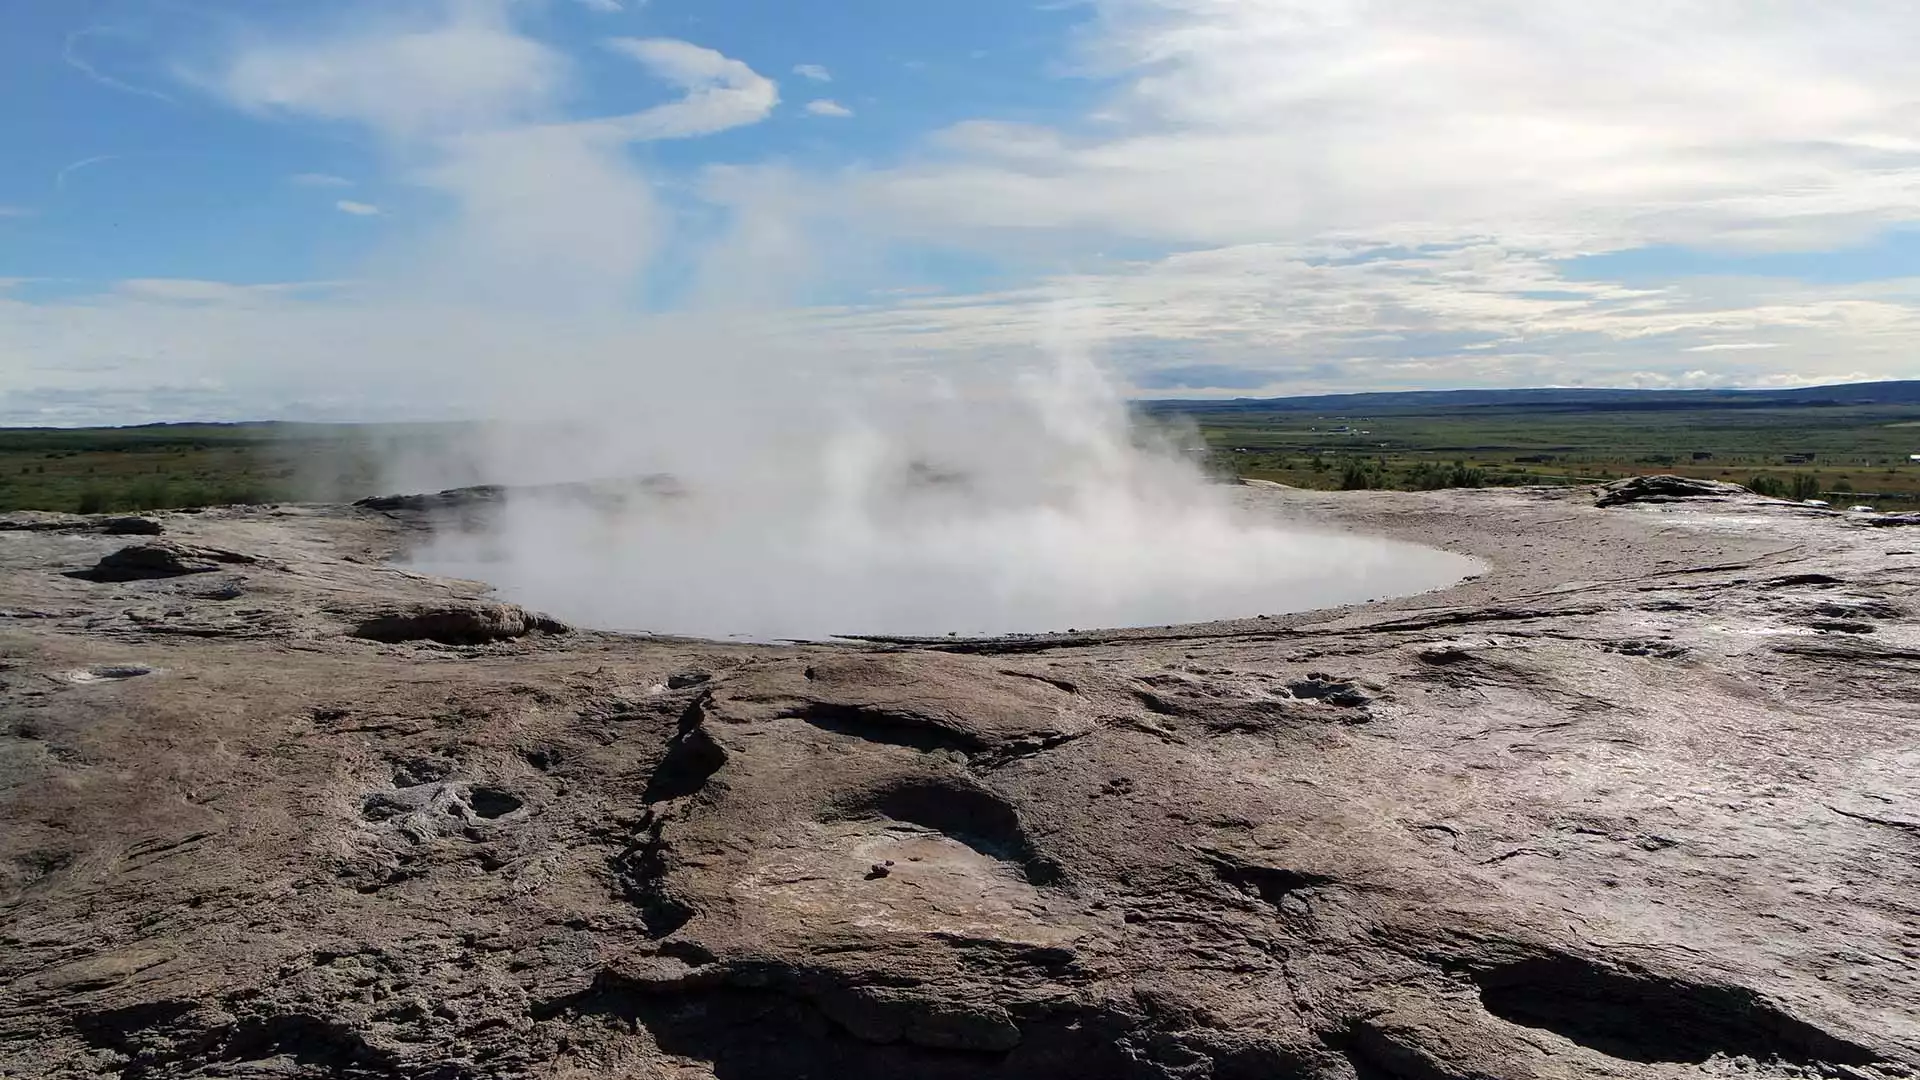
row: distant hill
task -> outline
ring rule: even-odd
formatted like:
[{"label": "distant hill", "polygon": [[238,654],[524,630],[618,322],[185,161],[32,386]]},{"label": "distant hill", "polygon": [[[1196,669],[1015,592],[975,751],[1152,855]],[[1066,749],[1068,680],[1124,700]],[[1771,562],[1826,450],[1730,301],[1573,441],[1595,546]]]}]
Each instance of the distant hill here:
[{"label": "distant hill", "polygon": [[1219,416],[1243,413],[1306,413],[1339,415],[1442,411],[1518,409],[1531,412],[1603,412],[1881,405],[1920,405],[1920,379],[1769,390],[1708,389],[1612,389],[1556,388],[1419,391],[1214,400],[1157,400],[1140,403],[1149,413],[1180,413],[1198,416]]}]

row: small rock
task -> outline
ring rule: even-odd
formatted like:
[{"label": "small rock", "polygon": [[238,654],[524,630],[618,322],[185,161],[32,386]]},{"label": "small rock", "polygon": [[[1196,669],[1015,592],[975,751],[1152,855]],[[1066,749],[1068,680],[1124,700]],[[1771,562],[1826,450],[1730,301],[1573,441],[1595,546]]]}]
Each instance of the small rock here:
[{"label": "small rock", "polygon": [[478,485],[445,490],[435,494],[390,495],[364,498],[352,503],[356,507],[385,512],[396,511],[416,512],[463,509],[471,506],[497,504],[504,500],[507,489],[498,485]]},{"label": "small rock", "polygon": [[146,665],[128,664],[120,665],[104,665],[68,672],[65,677],[67,682],[79,684],[130,679],[151,674],[154,670]]},{"label": "small rock", "polygon": [[1633,477],[1603,485],[1602,492],[1595,505],[1603,508],[1640,502],[1668,502],[1702,498],[1722,499],[1752,495],[1748,489],[1734,484],[1670,475],[1654,475]]},{"label": "small rock", "polygon": [[571,629],[567,625],[540,613],[527,611],[515,605],[476,601],[425,605],[380,613],[364,619],[352,631],[352,636],[389,643],[400,643],[425,640],[450,645],[475,645],[524,636],[532,632],[567,633]]},{"label": "small rock", "polygon": [[156,541],[127,547],[101,558],[95,566],[87,570],[71,572],[68,576],[99,582],[119,582],[165,578],[218,571],[223,564],[249,564],[257,561],[253,557],[221,549],[178,544],[167,541]]},{"label": "small rock", "polygon": [[1902,512],[1900,513],[1882,513],[1861,519],[1862,523],[1875,527],[1920,526],[1920,512]]},{"label": "small rock", "polygon": [[1307,678],[1290,682],[1286,688],[1297,698],[1321,701],[1341,708],[1352,708],[1366,705],[1371,700],[1350,681],[1319,673],[1312,673]]}]

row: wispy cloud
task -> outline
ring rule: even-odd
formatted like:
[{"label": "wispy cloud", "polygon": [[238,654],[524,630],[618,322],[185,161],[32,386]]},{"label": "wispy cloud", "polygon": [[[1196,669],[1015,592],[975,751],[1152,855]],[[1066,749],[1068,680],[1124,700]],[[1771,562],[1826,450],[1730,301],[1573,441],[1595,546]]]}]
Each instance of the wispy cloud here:
[{"label": "wispy cloud", "polygon": [[87,157],[70,163],[57,171],[53,180],[53,186],[56,191],[63,191],[70,176],[78,171],[107,162],[119,159],[120,155],[108,154]]},{"label": "wispy cloud", "polygon": [[339,211],[356,216],[375,216],[381,213],[380,208],[372,204],[344,199],[336,202],[335,206]]},{"label": "wispy cloud", "polygon": [[14,205],[0,204],[0,218],[15,218],[31,216],[36,212],[31,208]]},{"label": "wispy cloud", "polygon": [[301,186],[312,187],[328,187],[333,188],[353,186],[354,181],[336,175],[321,173],[299,173],[289,177],[288,182]]},{"label": "wispy cloud", "polygon": [[[1553,261],[1489,247],[1364,261],[1325,250],[1264,248],[1189,253],[1098,280],[1076,275],[1002,293],[911,298],[883,309],[730,313],[726,321],[747,342],[805,343],[822,351],[879,354],[931,371],[952,372],[1033,347],[1063,307],[1102,326],[1119,373],[1150,393],[1190,394],[1521,385],[1786,385],[1899,377],[1912,371],[1907,343],[1920,336],[1920,280],[1887,287],[1870,300],[1849,289],[1760,280],[1692,284],[1700,292],[1631,290],[1610,283],[1562,283],[1579,301],[1527,300],[1554,273]],[[43,358],[40,376],[0,370],[0,400],[14,405],[32,385],[73,389],[74,422],[132,416],[121,389],[146,384],[199,387],[192,406],[151,418],[279,415],[289,402],[330,402],[334,418],[366,418],[397,407],[484,407],[485,401],[451,402],[449,387],[480,394],[500,372],[547,376],[526,357],[553,358],[571,388],[622,377],[643,397],[690,376],[673,364],[635,365],[635,356],[732,354],[694,336],[698,324],[633,314],[585,321],[507,308],[467,308],[454,320],[442,309],[371,296],[364,285],[325,289],[183,281],[124,282],[111,294],[29,302],[0,295],[0,355]],[[1674,357],[1740,332],[1783,344],[1778,349]]]},{"label": "wispy cloud", "polygon": [[1912,217],[1920,189],[1920,151],[1890,133],[1909,130],[1920,74],[1891,43],[1920,35],[1920,6],[1783,4],[1751,10],[1715,4],[1632,6],[1492,0],[1463,7],[1408,0],[1349,3],[1234,3],[1191,0],[1094,0],[1099,16],[1084,39],[1081,69],[1113,80],[1119,89],[1076,122],[1053,126],[974,122],[950,130],[920,160],[886,177],[905,221],[950,223],[956,234],[995,227],[1153,240],[1180,245],[1286,241],[1338,234],[1412,245],[1476,235],[1549,242],[1572,253],[1667,243],[1779,249],[1849,243]]},{"label": "wispy cloud", "polygon": [[105,36],[115,32],[110,28],[96,25],[68,34],[64,41],[61,54],[62,61],[96,83],[115,90],[176,105],[175,99],[164,93],[150,88],[133,84],[109,75],[83,56],[79,50],[84,39],[91,36]]},{"label": "wispy cloud", "polygon": [[687,92],[682,99],[632,115],[598,122],[635,141],[703,135],[764,120],[779,101],[777,85],[744,63],[709,48],[674,39],[644,39],[622,38],[610,40],[607,46],[644,64],[654,76]]},{"label": "wispy cloud", "polygon": [[[598,13],[607,14],[615,13],[625,10],[620,0],[576,0],[581,6]],[[645,0],[638,0],[639,3],[644,4]]]},{"label": "wispy cloud", "polygon": [[494,128],[548,117],[568,78],[569,62],[561,52],[515,31],[501,4],[450,5],[444,19],[424,24],[396,13],[371,23],[348,24],[332,35],[306,34],[284,40],[256,42],[241,50],[223,70],[197,73],[192,77],[237,106],[259,113],[281,112],[363,124],[393,138],[428,138]]},{"label": "wispy cloud", "polygon": [[534,36],[526,25],[540,5],[478,2],[422,5],[336,25],[332,32],[247,37],[224,62],[204,65],[191,77],[198,85],[244,111],[355,123],[381,136],[398,180],[445,196],[452,211],[380,258],[395,287],[424,302],[527,308],[599,306],[628,296],[654,251],[663,213],[654,176],[626,147],[634,142],[695,137],[762,121],[779,104],[778,86],[739,60],[690,42],[661,38],[613,38],[601,46],[636,62],[679,94],[663,104],[629,114],[583,115],[572,92],[582,78],[583,57]]},{"label": "wispy cloud", "polygon": [[[687,232],[671,219],[688,191],[729,222],[724,241],[686,256],[692,275],[771,306],[797,295],[866,295],[873,306],[760,314],[769,336],[860,341],[932,368],[1032,347],[1063,307],[1101,326],[1119,367],[1141,387],[1184,393],[1533,384],[1719,385],[1857,378],[1910,371],[1903,344],[1920,337],[1920,279],[1828,285],[1778,278],[1634,276],[1635,285],[1575,278],[1568,255],[1707,242],[1747,249],[1830,247],[1912,218],[1920,199],[1920,145],[1904,136],[1920,76],[1897,46],[1920,32],[1920,11],[1885,2],[1872,20],[1805,3],[1746,10],[1686,3],[1625,14],[1601,6],[1496,0],[1465,6],[1389,0],[1274,3],[1215,0],[1096,0],[1074,65],[1113,89],[1079,116],[1048,124],[974,120],[944,128],[869,167],[816,171],[797,164],[711,166],[691,178],[630,149],[636,141],[697,136],[761,122],[779,103],[779,87],[744,62],[685,40],[624,38],[605,44],[669,87],[665,106],[602,116],[581,108],[591,59],[541,36],[540,4],[503,0],[422,0],[314,34],[248,36],[198,78],[217,98],[258,115],[351,123],[390,154],[377,188],[349,189],[319,173],[293,180],[339,196],[409,184],[447,204],[407,234],[377,260],[387,303],[419,322],[382,328],[366,362],[398,369],[451,303],[480,312],[468,330],[509,363],[591,323],[604,362],[645,352],[649,324],[622,312]],[[230,345],[210,377],[241,380],[284,327],[254,310],[240,330],[223,307],[128,293],[113,318],[81,307],[0,308],[0,348],[79,351],[83,324],[101,355],[192,355],[195,334]],[[954,252],[995,268],[1005,288],[925,296],[873,267],[912,265],[898,253]],[[342,295],[311,303],[271,296],[274,316],[335,342],[355,340],[375,306]],[[825,94],[831,73],[803,63],[788,83]],[[799,95],[799,115],[848,116],[837,100]]]},{"label": "wispy cloud", "polygon": [[327,288],[326,283],[276,283],[243,285],[196,279],[154,278],[125,280],[115,284],[114,291],[121,296],[148,301],[216,304],[232,306],[253,306],[272,300],[289,298]]}]

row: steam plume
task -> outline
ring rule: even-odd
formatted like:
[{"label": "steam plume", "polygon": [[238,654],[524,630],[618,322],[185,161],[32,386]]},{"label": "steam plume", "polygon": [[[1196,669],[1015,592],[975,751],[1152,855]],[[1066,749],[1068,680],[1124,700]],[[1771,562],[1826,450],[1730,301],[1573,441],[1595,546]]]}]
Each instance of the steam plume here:
[{"label": "steam plume", "polygon": [[772,410],[712,394],[679,403],[710,429],[697,446],[675,445],[670,429],[574,418],[565,444],[548,444],[530,428],[495,428],[483,446],[495,461],[489,476],[578,483],[521,490],[482,531],[441,533],[417,558],[422,569],[494,582],[511,598],[587,623],[615,629],[763,639],[851,634],[962,635],[1175,623],[1324,606],[1438,584],[1466,571],[1468,561],[1405,545],[1298,530],[1236,506],[1235,489],[1207,483],[1196,461],[1162,433],[1139,429],[1114,388],[1084,353],[1062,349],[1017,375],[1006,393],[940,379],[890,383],[870,372],[850,372]]},{"label": "steam plume", "polygon": [[[446,530],[414,555],[420,566],[497,583],[509,596],[583,622],[625,629],[765,638],[843,633],[975,633],[1183,621],[1312,606],[1386,592],[1448,573],[1390,545],[1329,541],[1244,517],[1179,448],[1139,430],[1091,359],[1099,328],[1073,324],[1068,304],[1052,336],[1025,358],[987,357],[936,372],[821,331],[779,333],[779,317],[751,316],[802,292],[812,264],[850,261],[848,230],[810,236],[805,212],[789,213],[777,184],[745,184],[727,209],[732,227],[705,243],[694,223],[715,208],[687,208],[635,150],[659,140],[693,139],[766,121],[781,103],[778,85],[743,62],[692,42],[658,38],[603,41],[605,58],[669,89],[670,101],[581,113],[571,92],[585,73],[575,57],[527,33],[534,6],[479,0],[423,0],[362,10],[334,33],[250,42],[199,81],[249,112],[355,124],[380,137],[399,180],[427,192],[437,212],[402,230],[354,288],[363,316],[313,374],[422,406],[496,417],[428,458],[399,454],[387,463],[392,488],[483,482],[520,486],[502,513],[477,532]],[[636,318],[638,302],[674,275],[696,282],[681,313]]]}]

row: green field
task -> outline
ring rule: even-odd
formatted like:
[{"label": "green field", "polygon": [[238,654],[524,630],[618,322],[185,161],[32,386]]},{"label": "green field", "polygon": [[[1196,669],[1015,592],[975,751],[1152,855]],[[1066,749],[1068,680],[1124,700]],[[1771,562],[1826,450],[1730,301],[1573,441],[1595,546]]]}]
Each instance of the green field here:
[{"label": "green field", "polygon": [[1594,482],[1635,474],[1670,473],[1746,484],[1768,493],[1902,506],[1920,504],[1920,468],[1908,456],[1920,452],[1920,404],[1634,411],[1556,410],[1532,406],[1309,413],[1190,414],[1221,471],[1305,487],[1432,487]]},{"label": "green field", "polygon": [[[1321,489],[1376,487],[1411,489],[1463,486],[1588,483],[1636,474],[1672,473],[1746,484],[1766,493],[1902,509],[1920,506],[1920,465],[1908,459],[1920,450],[1920,382],[1758,393],[1714,391],[1492,391],[1360,395],[1263,401],[1146,403],[1141,413],[1196,434],[1216,472]],[[0,510],[123,511],[248,502],[335,501],[378,493],[380,449],[433,449],[460,432],[447,425],[200,424],[84,429],[0,429]]]},{"label": "green field", "polygon": [[375,480],[375,466],[355,428],[320,425],[243,424],[239,425],[157,425],[123,428],[65,429],[0,428],[0,510],[38,509],[87,513],[362,496]]}]

